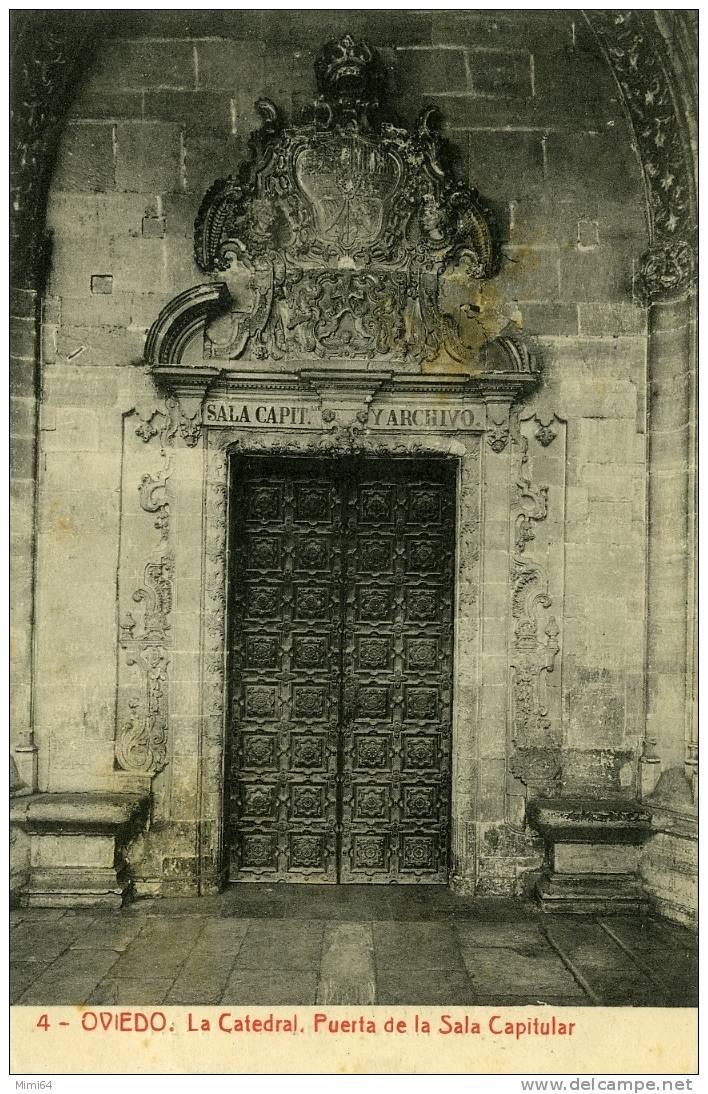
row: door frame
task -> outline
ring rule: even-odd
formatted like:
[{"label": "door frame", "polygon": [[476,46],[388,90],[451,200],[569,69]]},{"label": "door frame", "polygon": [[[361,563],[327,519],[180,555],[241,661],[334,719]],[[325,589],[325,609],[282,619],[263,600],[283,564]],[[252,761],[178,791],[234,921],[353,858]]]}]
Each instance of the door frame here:
[{"label": "door frame", "polygon": [[[483,430],[454,434],[385,432],[343,443],[341,436],[320,430],[283,437],[283,433],[227,428],[205,430],[204,457],[198,491],[202,504],[188,514],[176,498],[183,531],[191,522],[193,534],[181,535],[187,568],[193,573],[194,539],[201,538],[202,560],[199,626],[199,738],[196,768],[197,788],[199,892],[216,892],[226,883],[225,796],[227,727],[227,616],[230,610],[228,574],[230,570],[229,501],[234,455],[309,456],[333,457],[362,454],[390,458],[445,458],[456,463],[456,531],[453,645],[452,718],[452,765],[449,886],[462,894],[474,892],[480,817],[480,749],[483,745],[481,715],[485,702],[484,689],[479,687],[483,630],[481,585],[482,559],[490,542],[499,576],[508,584],[508,568],[500,557],[500,546],[508,552],[508,459],[492,459],[501,465],[493,477],[493,500],[496,513],[505,517],[505,526],[484,519],[486,489],[484,463],[492,449],[483,443]],[[506,698],[502,706],[503,727],[493,726],[498,756],[506,756]],[[494,702],[499,702],[499,681],[495,681]],[[190,498],[195,499],[198,483],[193,480]],[[506,654],[505,644],[490,655]]]},{"label": "door frame", "polygon": [[[284,481],[301,482],[302,470],[298,476],[296,468],[298,461],[309,464],[314,480],[320,473],[311,465],[318,464],[323,474],[323,479],[338,483],[337,492],[340,496],[340,507],[339,516],[333,528],[340,539],[345,535],[343,523],[350,500],[351,482],[372,483],[380,470],[381,482],[390,481],[406,486],[420,480],[437,481],[444,489],[446,500],[444,504],[447,512],[446,524],[431,528],[431,532],[444,535],[452,531],[456,538],[444,569],[437,576],[437,580],[441,580],[444,598],[449,597],[449,636],[447,640],[447,664],[444,676],[439,683],[443,690],[449,694],[449,699],[442,703],[448,710],[443,721],[448,726],[448,739],[444,772],[440,772],[440,783],[429,784],[439,786],[438,794],[445,803],[444,814],[438,812],[435,827],[442,823],[444,835],[438,837],[438,846],[443,857],[443,865],[434,872],[440,876],[428,880],[423,873],[416,876],[399,865],[399,875],[379,876],[375,878],[351,876],[343,881],[342,874],[346,872],[342,858],[342,834],[339,827],[343,822],[342,782],[344,770],[341,766],[342,748],[346,743],[346,727],[349,721],[345,714],[346,701],[344,694],[346,676],[341,676],[344,669],[346,627],[344,603],[341,599],[341,595],[347,591],[346,583],[340,586],[340,606],[337,619],[340,632],[335,644],[339,651],[338,698],[336,702],[338,730],[336,788],[334,805],[338,828],[338,833],[333,845],[336,860],[334,864],[334,878],[307,877],[307,871],[293,876],[292,883],[301,884],[310,882],[321,884],[362,884],[447,885],[452,871],[451,846],[453,732],[454,709],[452,692],[454,679],[455,625],[455,585],[457,569],[456,542],[458,473],[453,461],[441,454],[421,456],[420,453],[398,454],[394,457],[371,453],[314,454],[307,452],[295,454],[250,453],[236,452],[231,454],[229,474],[229,504],[234,496],[241,481],[247,476],[247,481],[258,482],[257,461],[263,460],[264,481],[268,480],[281,469]],[[236,696],[241,694],[240,685],[231,659],[238,644],[240,622],[235,618],[236,612],[232,610],[227,614],[226,629],[226,687],[227,691],[226,706],[225,770],[224,785],[224,852],[226,860],[227,879],[229,884],[262,882],[269,883],[288,881],[287,877],[272,877],[268,870],[259,873],[257,868],[251,877],[246,867],[245,876],[233,876],[230,861],[236,830],[235,823],[240,821],[241,815],[234,797],[234,786],[239,783],[238,771],[234,765],[234,750],[237,739],[236,722],[240,727],[239,733],[249,731],[249,724],[243,721],[243,712],[237,718],[234,713]],[[248,581],[248,571],[244,570],[235,553],[244,549],[247,524],[243,515],[232,514],[227,527],[228,552],[230,564],[227,576],[229,596],[235,604],[239,599],[239,584]],[[327,783],[331,778],[326,769],[311,774],[315,785]],[[407,524],[400,528],[396,520],[397,536],[408,538],[418,530]],[[415,770],[399,775],[399,781],[407,787],[415,783]],[[255,832],[261,836],[267,834],[259,826],[245,821],[244,831],[252,836]],[[272,733],[273,727],[250,726],[250,732],[261,733]],[[247,642],[250,631],[244,620],[240,638],[242,644]],[[426,833],[411,831],[405,826],[400,834],[402,839]],[[259,679],[261,684],[279,679],[280,668],[273,667],[274,677]],[[335,553],[341,552],[342,562],[348,551],[343,539]],[[292,786],[300,785],[299,775],[303,775],[295,768],[291,773],[294,779]],[[421,623],[408,622],[406,633],[420,628]],[[366,775],[359,772],[354,781],[367,783]],[[295,617],[291,622],[292,634],[298,633],[298,625]],[[273,771],[266,773],[265,785],[271,786]],[[342,582],[347,567],[342,567],[338,580]],[[393,462],[399,466],[396,473],[389,472]],[[265,631],[273,631],[273,621],[265,626]],[[244,785],[251,785],[252,770]],[[372,771],[373,785],[377,785],[376,774]],[[409,677],[406,687],[410,687],[415,681]],[[352,838],[356,838],[357,827],[351,831]],[[391,572],[389,583],[394,583],[394,577]],[[406,826],[405,818],[400,818],[400,822]],[[374,873],[384,874],[388,871],[381,870]],[[252,462],[250,467],[245,466],[248,460]],[[398,729],[406,729],[403,722]],[[275,630],[282,629],[282,622]],[[290,580],[298,580],[293,574]],[[353,671],[353,665],[349,665],[349,671]],[[321,821],[327,826],[324,816]],[[365,525],[362,532],[368,531]],[[441,621],[436,619],[437,627]],[[393,535],[393,526],[389,530]],[[428,785],[424,779],[422,785]],[[253,527],[250,533],[255,534]],[[278,830],[277,824],[273,832]]]}]

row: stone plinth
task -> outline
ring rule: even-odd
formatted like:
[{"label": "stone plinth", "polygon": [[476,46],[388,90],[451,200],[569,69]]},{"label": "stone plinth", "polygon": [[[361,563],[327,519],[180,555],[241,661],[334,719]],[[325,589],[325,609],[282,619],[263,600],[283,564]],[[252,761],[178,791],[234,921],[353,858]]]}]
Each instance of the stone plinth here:
[{"label": "stone plinth", "polygon": [[579,914],[635,913],[643,911],[648,903],[638,876],[640,847],[651,832],[651,811],[637,801],[578,799],[549,799],[532,802],[528,810],[528,822],[544,837],[546,848],[546,866],[535,890],[544,911]]},{"label": "stone plinth", "polygon": [[46,907],[80,907],[87,906],[120,907],[130,887],[123,856],[124,846],[144,824],[147,817],[148,798],[120,793],[75,792],[37,794],[12,800],[10,824],[24,830],[30,841],[28,881],[19,895],[20,903],[27,906]]}]

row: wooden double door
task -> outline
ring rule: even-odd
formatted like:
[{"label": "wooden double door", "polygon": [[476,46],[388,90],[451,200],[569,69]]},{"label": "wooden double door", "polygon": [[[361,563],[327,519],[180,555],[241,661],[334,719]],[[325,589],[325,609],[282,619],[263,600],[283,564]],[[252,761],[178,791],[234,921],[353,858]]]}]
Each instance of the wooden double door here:
[{"label": "wooden double door", "polygon": [[231,511],[230,728],[228,746],[228,833],[231,880],[369,883],[440,883],[448,880],[455,492],[453,469],[443,460],[355,458],[333,459],[242,457],[235,463]]}]

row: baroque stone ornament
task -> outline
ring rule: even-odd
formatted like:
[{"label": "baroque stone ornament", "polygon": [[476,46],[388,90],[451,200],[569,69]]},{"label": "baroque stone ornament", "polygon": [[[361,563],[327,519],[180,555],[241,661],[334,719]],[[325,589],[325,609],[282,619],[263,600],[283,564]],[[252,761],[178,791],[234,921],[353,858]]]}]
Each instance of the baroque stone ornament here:
[{"label": "baroque stone ornament", "polygon": [[504,451],[508,443],[510,432],[508,422],[501,422],[491,421],[487,433],[487,441],[492,451],[498,454]]},{"label": "baroque stone ornament", "polygon": [[171,471],[170,462],[165,458],[165,464],[156,475],[144,474],[141,479],[138,489],[141,508],[148,513],[156,514],[154,525],[160,532],[162,541],[168,540],[169,528],[169,502],[167,490],[167,484]]},{"label": "baroque stone ornament", "polygon": [[200,391],[195,397],[193,391],[184,391],[179,398],[172,393],[165,395],[164,408],[158,407],[138,414],[138,423],[134,432],[145,444],[149,444],[155,437],[159,438],[160,447],[163,452],[169,447],[174,447],[176,438],[181,437],[187,447],[195,447],[200,439],[202,426],[201,417],[201,404],[204,392]]},{"label": "baroque stone ornament", "polygon": [[536,439],[542,447],[546,448],[552,444],[558,434],[557,430],[553,424],[556,417],[554,413],[546,414],[541,414],[537,412],[535,418],[536,423],[535,434]]},{"label": "baroque stone ornament", "polygon": [[116,758],[120,767],[127,771],[152,775],[163,769],[167,762],[167,648],[169,640],[169,617],[172,605],[172,581],[173,559],[169,552],[158,560],[148,563],[145,568],[144,585],[133,593],[133,601],[143,605],[142,626],[137,634],[137,624],[131,613],[127,613],[120,626],[120,645],[126,652],[126,664],[137,668],[142,678],[141,694],[130,698],[128,702],[129,714],[121,726],[116,740]]},{"label": "baroque stone ornament", "polygon": [[[228,307],[212,304],[205,330],[205,357],[217,360],[256,359],[373,359],[402,366],[434,361],[444,365],[479,362],[479,348],[489,341],[489,328],[480,319],[476,298],[480,282],[496,273],[498,258],[489,215],[476,192],[455,179],[447,167],[446,146],[436,130],[436,111],[427,108],[410,131],[385,120],[380,109],[381,66],[373,49],[349,36],[325,46],[314,65],[320,95],[297,119],[287,124],[267,99],[256,103],[264,123],[251,139],[250,155],[237,176],[217,181],[204,198],[195,223],[195,258],[202,271],[221,274],[228,290]],[[510,345],[486,356],[485,370],[530,371],[531,363]],[[159,348],[156,333],[145,350],[147,358]]]}]

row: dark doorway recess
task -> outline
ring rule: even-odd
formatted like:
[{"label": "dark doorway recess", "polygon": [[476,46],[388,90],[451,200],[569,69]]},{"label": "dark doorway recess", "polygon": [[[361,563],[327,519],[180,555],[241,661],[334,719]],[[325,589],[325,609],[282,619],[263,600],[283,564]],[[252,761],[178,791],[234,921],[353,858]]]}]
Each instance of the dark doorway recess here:
[{"label": "dark doorway recess", "polygon": [[444,460],[356,458],[333,459],[237,457],[232,468],[231,523],[232,580],[229,643],[228,841],[231,880],[366,883],[447,883],[449,851],[455,482],[454,465]]}]

